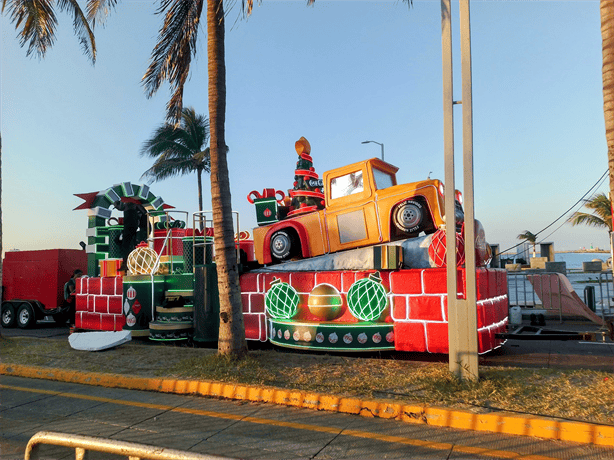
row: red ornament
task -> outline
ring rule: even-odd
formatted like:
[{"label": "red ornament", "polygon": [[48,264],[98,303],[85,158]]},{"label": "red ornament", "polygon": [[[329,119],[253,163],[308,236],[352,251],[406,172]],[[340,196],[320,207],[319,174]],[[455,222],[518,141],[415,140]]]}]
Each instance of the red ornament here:
[{"label": "red ornament", "polygon": [[267,208],[263,212],[264,216],[268,218],[268,216],[269,218],[272,214],[271,210]]},{"label": "red ornament", "polygon": [[[447,249],[446,244],[446,237],[445,230],[440,229],[434,234],[428,249],[429,257],[430,261],[437,267],[446,267],[446,253]],[[461,234],[455,233],[456,239],[456,266],[462,266],[465,262],[464,240]]]},{"label": "red ornament", "polygon": [[137,300],[136,299],[133,305],[132,309],[135,315],[139,313],[141,309],[141,305],[139,301]]}]

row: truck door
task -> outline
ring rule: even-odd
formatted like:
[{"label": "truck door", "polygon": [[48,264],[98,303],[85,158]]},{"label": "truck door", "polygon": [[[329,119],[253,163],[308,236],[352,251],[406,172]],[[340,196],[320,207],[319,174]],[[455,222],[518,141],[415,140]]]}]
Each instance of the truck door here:
[{"label": "truck door", "polygon": [[369,180],[367,167],[363,165],[362,169],[346,170],[340,170],[339,174],[331,178],[328,187],[329,198],[326,213],[326,225],[329,238],[331,252],[374,244],[381,242],[381,233],[376,212],[373,189]]}]

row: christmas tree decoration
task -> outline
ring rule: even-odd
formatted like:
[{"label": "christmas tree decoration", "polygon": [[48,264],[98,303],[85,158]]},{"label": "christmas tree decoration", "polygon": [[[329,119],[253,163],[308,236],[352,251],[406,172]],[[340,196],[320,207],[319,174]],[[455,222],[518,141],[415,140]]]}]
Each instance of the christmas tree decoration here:
[{"label": "christmas tree decoration", "polygon": [[387,296],[385,288],[381,283],[381,278],[379,272],[375,272],[368,277],[356,281],[350,288],[347,296],[349,309],[356,318],[362,321],[377,321],[387,307]]},{"label": "christmas tree decoration", "polygon": [[332,321],[340,316],[343,312],[343,300],[338,290],[333,286],[329,284],[320,284],[313,289],[309,295],[308,302],[309,311],[317,318],[322,321]]},{"label": "christmas tree decoration", "polygon": [[311,149],[310,145],[306,138],[302,137],[295,143],[295,148],[299,158],[296,164],[294,180],[293,184],[294,188],[289,191],[291,199],[291,208],[288,213],[288,217],[295,215],[302,214],[324,208],[324,195],[321,190],[323,185],[313,166],[313,160],[310,155]]},{"label": "christmas tree decoration", "polygon": [[265,305],[266,311],[272,318],[279,319],[289,319],[295,316],[298,310],[299,296],[295,289],[287,283],[281,282],[279,278],[274,278],[271,282],[271,287],[266,294],[265,299]]},{"label": "christmas tree decoration", "polygon": [[140,243],[135,250],[130,253],[127,260],[128,271],[132,274],[150,274],[154,271],[157,257],[158,257],[157,253],[152,249],[148,247],[146,243]]}]

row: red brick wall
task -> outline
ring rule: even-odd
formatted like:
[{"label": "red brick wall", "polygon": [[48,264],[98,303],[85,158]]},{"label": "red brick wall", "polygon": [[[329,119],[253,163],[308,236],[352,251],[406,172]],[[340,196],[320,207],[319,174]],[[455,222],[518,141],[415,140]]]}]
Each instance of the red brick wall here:
[{"label": "red brick wall", "polygon": [[94,278],[84,277],[77,279],[76,288],[76,311],[75,326],[82,329],[108,331],[120,331],[125,323],[125,318],[122,312],[123,278],[119,276],[117,277],[101,277]]}]

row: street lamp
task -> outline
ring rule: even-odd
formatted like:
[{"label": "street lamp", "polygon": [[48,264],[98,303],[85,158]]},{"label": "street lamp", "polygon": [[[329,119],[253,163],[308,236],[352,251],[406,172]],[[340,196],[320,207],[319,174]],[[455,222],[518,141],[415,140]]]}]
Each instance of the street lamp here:
[{"label": "street lamp", "polygon": [[381,159],[384,160],[384,145],[385,144],[374,141],[368,140],[370,141],[363,141],[362,144],[373,143],[377,144],[381,146]]}]

